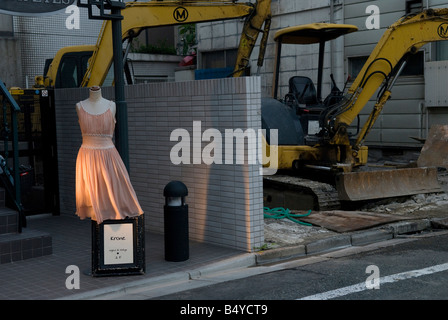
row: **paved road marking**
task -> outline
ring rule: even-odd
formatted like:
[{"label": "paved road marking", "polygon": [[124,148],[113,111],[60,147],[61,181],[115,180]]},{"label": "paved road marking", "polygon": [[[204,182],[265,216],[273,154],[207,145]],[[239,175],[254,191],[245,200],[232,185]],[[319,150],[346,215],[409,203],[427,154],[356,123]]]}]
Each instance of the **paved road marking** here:
[{"label": "paved road marking", "polygon": [[[421,269],[409,271],[383,277],[380,277],[379,281],[380,285],[387,283],[391,283],[412,278],[416,278],[422,276],[444,271],[448,270],[448,263],[446,263]],[[366,283],[362,282],[357,284],[321,293],[301,298],[296,300],[324,300],[331,299],[350,294],[367,290],[371,290],[366,287]]]}]

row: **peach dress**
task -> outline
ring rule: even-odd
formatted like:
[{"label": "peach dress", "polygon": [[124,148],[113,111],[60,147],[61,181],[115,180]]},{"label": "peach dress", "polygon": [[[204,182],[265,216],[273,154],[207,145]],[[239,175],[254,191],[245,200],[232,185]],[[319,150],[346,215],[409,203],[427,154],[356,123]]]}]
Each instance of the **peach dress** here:
[{"label": "peach dress", "polygon": [[132,185],[126,168],[112,140],[115,124],[115,118],[109,107],[106,112],[96,115],[88,113],[84,108],[81,101],[78,115],[80,128],[82,133],[83,141],[78,153],[76,164],[76,214],[82,219],[89,217],[99,224],[106,220],[118,220],[136,216],[143,213]]}]

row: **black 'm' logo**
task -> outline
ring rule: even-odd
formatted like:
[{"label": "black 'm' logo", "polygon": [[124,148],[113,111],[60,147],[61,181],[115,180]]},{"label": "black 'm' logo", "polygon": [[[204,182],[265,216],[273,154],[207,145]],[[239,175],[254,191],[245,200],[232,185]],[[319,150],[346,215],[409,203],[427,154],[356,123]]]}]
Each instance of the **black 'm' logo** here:
[{"label": "black 'm' logo", "polygon": [[174,19],[179,22],[183,22],[187,20],[188,18],[188,10],[183,7],[178,7],[174,10],[173,15]]},{"label": "black 'm' logo", "polygon": [[438,30],[438,35],[442,38],[447,39],[448,37],[448,23],[443,23],[439,25]]}]

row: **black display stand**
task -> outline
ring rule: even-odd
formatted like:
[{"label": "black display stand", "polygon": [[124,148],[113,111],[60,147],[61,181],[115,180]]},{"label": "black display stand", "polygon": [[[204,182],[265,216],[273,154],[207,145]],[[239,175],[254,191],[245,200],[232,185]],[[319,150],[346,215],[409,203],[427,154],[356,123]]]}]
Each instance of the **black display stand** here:
[{"label": "black display stand", "polygon": [[145,273],[145,243],[144,214],[137,217],[127,218],[123,220],[107,220],[100,224],[92,220],[92,270],[91,275],[95,277],[106,276],[141,275]]}]

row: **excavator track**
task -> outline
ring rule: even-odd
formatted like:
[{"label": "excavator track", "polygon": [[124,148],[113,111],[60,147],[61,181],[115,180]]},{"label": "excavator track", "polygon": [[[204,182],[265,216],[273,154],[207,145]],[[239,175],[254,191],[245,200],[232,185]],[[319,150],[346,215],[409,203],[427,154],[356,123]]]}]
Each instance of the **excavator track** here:
[{"label": "excavator track", "polygon": [[295,176],[281,175],[270,176],[264,177],[264,202],[266,207],[284,207],[293,210],[309,210],[309,209],[322,211],[329,210],[336,210],[341,208],[338,192],[335,187],[330,184]]},{"label": "excavator track", "polygon": [[341,209],[343,203],[401,197],[429,193],[439,193],[448,190],[448,175],[446,171],[441,171],[434,167],[429,168],[414,168],[379,170],[364,172],[348,173],[337,175],[335,185],[302,177],[285,175],[277,175],[264,177],[264,205],[271,208],[276,207],[282,207],[294,210],[307,210],[324,211]]}]

